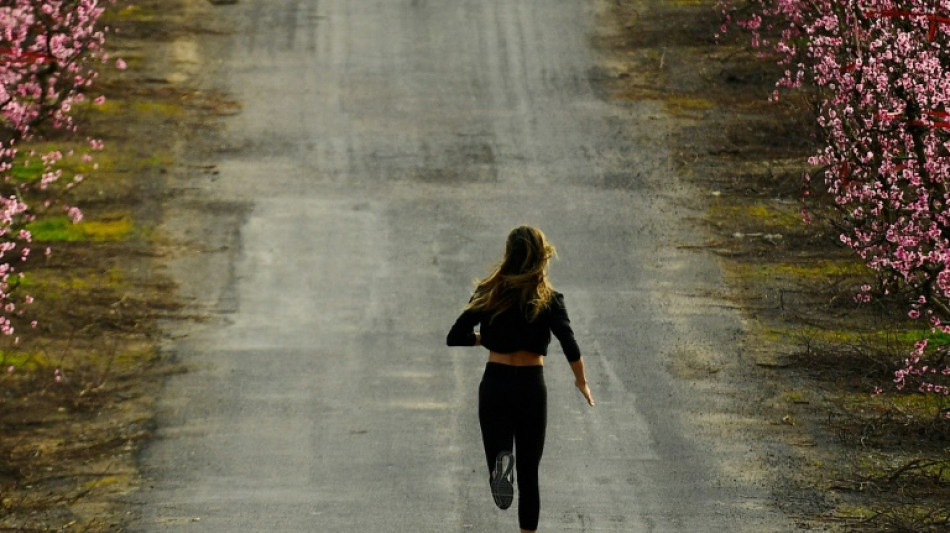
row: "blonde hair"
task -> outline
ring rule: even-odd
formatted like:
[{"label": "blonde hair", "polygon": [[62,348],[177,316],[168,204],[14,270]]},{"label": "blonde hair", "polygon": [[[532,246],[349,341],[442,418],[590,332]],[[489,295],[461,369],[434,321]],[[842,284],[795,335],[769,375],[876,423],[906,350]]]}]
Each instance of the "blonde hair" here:
[{"label": "blonde hair", "polygon": [[547,277],[547,267],[550,260],[556,256],[556,249],[549,243],[540,229],[530,226],[519,226],[509,233],[503,260],[495,267],[489,276],[477,282],[473,298],[465,309],[490,313],[492,319],[514,306],[530,308],[528,318],[533,321],[550,303],[555,292]]}]

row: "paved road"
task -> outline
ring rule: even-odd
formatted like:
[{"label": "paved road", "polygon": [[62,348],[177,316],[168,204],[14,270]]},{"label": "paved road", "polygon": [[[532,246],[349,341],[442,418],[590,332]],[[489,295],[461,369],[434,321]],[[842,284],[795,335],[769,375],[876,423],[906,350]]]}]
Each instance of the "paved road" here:
[{"label": "paved road", "polygon": [[542,227],[561,253],[552,270],[553,283],[565,294],[599,405],[589,410],[571,385],[571,373],[558,348],[548,357],[549,437],[542,469],[542,531],[780,531],[792,528],[770,508],[769,486],[742,469],[757,460],[748,443],[723,442],[696,406],[723,402],[723,396],[675,369],[686,353],[695,364],[734,357],[739,318],[699,294],[718,283],[719,269],[710,258],[678,247],[701,240],[682,220],[689,192],[673,174],[665,141],[670,126],[658,104],[618,105],[605,100],[590,80],[598,59],[590,46],[597,3],[577,0],[248,0],[229,6],[192,5],[193,14],[237,31],[176,44],[181,63],[242,103],[242,113],[227,119],[214,151],[184,153],[199,165],[216,164],[217,174],[187,168],[170,183],[179,189],[164,229],[189,245],[170,270],[182,283],[182,296],[211,319],[177,336],[169,348],[190,371],[169,380],[160,407],[158,438],[141,458],[151,486],[142,492],[132,532],[368,532],[517,531],[516,514],[494,509],[485,480],[474,399],[486,353],[444,346],[444,336],[469,294],[470,283],[500,257],[507,230],[523,222]]}]

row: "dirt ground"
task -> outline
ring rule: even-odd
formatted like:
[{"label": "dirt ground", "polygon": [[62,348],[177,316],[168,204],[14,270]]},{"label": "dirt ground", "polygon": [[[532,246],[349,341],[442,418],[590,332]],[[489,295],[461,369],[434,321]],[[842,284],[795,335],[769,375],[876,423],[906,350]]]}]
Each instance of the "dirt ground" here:
[{"label": "dirt ground", "polygon": [[[607,60],[597,76],[609,99],[662,101],[678,119],[675,137],[679,169],[708,195],[707,218],[695,222],[710,231],[709,247],[724,258],[730,283],[725,292],[745,312],[748,391],[736,392],[750,399],[749,412],[781,428],[774,437],[795,453],[774,460],[776,502],[806,529],[938,531],[948,485],[942,471],[931,467],[950,439],[948,429],[927,416],[929,406],[900,397],[871,398],[870,389],[887,381],[901,346],[881,339],[880,330],[894,331],[898,307],[888,302],[859,308],[850,296],[868,277],[822,219],[808,227],[801,222],[801,178],[807,156],[815,150],[807,97],[792,94],[778,104],[766,101],[777,72],[746,49],[740,37],[713,38],[720,21],[709,0],[655,1],[649,12],[636,12],[623,0],[603,16],[617,26],[594,43]],[[134,459],[151,434],[154,399],[164,375],[178,370],[160,354],[159,319],[192,319],[186,306],[172,298],[175,283],[163,275],[162,262],[177,247],[155,231],[165,203],[174,201],[174,194],[163,188],[163,177],[175,164],[175,141],[213,131],[216,117],[233,112],[237,105],[220,96],[190,92],[186,80],[172,79],[161,48],[179,32],[202,30],[199,22],[184,19],[184,0],[140,0],[117,4],[108,22],[120,29],[110,46],[131,65],[127,72],[105,72],[98,86],[111,103],[82,117],[84,130],[107,141],[100,171],[75,194],[88,219],[99,225],[78,242],[52,242],[53,256],[29,263],[39,334],[2,347],[3,367],[16,363],[16,371],[0,373],[0,531],[122,531],[127,499],[140,482]],[[633,72],[650,73],[651,84],[633,83]]]}]

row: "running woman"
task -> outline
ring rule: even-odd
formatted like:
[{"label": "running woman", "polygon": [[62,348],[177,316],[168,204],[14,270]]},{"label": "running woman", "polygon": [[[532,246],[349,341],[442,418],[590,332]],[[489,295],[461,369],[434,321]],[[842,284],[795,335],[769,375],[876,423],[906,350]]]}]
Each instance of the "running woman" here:
[{"label": "running woman", "polygon": [[498,508],[507,509],[513,502],[515,473],[517,473],[519,522],[522,533],[537,531],[540,509],[538,471],[544,446],[547,414],[546,388],[543,376],[544,359],[553,334],[558,340],[574,374],[576,386],[591,407],[594,403],[585,373],[583,360],[571,327],[563,296],[552,287],[547,277],[547,267],[556,252],[539,228],[520,226],[512,230],[508,236],[504,258],[489,276],[478,282],[473,296],[449,332],[446,343],[450,346],[482,346],[489,350],[489,357],[479,389],[478,411],[493,498]]}]

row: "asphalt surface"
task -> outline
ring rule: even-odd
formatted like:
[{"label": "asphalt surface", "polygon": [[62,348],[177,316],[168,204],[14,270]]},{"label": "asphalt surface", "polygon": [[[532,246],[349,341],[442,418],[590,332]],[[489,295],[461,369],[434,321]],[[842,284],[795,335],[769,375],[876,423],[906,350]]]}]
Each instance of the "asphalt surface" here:
[{"label": "asphalt surface", "polygon": [[612,104],[596,88],[598,55],[590,48],[599,4],[575,0],[249,0],[225,7],[195,1],[192,16],[235,31],[180,38],[172,62],[180,72],[241,102],[242,112],[224,120],[224,131],[202,150],[182,146],[182,156],[193,161],[169,181],[175,190],[164,231],[186,244],[168,269],[180,281],[182,298],[206,319],[196,324],[169,323],[169,350],[189,371],[169,379],[161,400],[157,438],[141,458],[148,486],[139,493],[131,532],[358,532],[517,531],[517,513],[496,510],[489,495],[476,414],[476,390],[487,355],[482,349],[446,348],[445,335],[470,293],[471,283],[501,257],[507,230],[523,222],[540,226],[559,250],[551,278],[566,299],[598,406],[589,408],[575,389],[560,348],[553,345],[545,369],[549,390],[548,440],[541,469],[542,531],[704,532],[793,530],[772,507],[770,487],[753,443],[730,440],[729,396],[699,370],[735,358],[740,318],[710,295],[720,284],[719,267],[711,256],[687,249],[704,238],[689,222],[696,194],[676,177],[667,144],[670,124],[659,103]]}]

